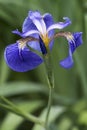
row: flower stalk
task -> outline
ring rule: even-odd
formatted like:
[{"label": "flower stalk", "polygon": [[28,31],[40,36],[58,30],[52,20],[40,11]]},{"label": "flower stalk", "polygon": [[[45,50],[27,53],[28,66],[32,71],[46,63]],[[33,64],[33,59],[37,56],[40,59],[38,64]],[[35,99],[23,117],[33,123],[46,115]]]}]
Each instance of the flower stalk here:
[{"label": "flower stalk", "polygon": [[47,54],[45,55],[43,55],[44,62],[46,70],[47,75],[47,79],[49,88],[52,87],[50,88],[54,88],[54,76],[52,68],[51,55],[51,53],[49,49],[47,47]]},{"label": "flower stalk", "polygon": [[52,87],[49,87],[49,97],[48,101],[47,112],[46,116],[45,125],[46,130],[48,130],[49,120],[49,116],[51,108],[52,100]]},{"label": "flower stalk", "polygon": [[47,108],[47,112],[45,122],[45,129],[48,130],[49,120],[49,116],[51,108],[52,100],[52,90],[54,87],[54,77],[52,67],[51,56],[50,51],[47,47],[47,52],[49,52],[45,55],[43,55],[43,57],[44,61],[47,74],[47,78],[49,89],[49,96]]},{"label": "flower stalk", "polygon": [[42,121],[38,118],[34,116],[29,113],[27,113],[23,111],[19,108],[13,103],[6,98],[2,96],[0,96],[1,101],[5,102],[4,103],[0,103],[0,107],[1,107],[8,110],[9,111],[22,117],[28,120],[34,122],[32,123],[36,123],[44,127],[44,122]]}]

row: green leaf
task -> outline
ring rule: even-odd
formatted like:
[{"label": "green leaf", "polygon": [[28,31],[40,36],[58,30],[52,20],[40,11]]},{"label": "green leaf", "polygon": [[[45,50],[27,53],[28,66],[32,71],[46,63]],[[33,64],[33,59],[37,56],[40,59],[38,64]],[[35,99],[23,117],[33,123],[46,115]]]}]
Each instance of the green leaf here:
[{"label": "green leaf", "polygon": [[20,1],[16,0],[15,1],[9,0],[0,0],[0,3],[7,4],[15,4],[20,5],[24,3],[23,0]]},{"label": "green leaf", "polygon": [[[87,36],[87,14],[86,12],[85,17],[85,32],[86,34],[84,35]],[[87,40],[87,37],[86,36],[86,40]],[[86,5],[87,5],[87,4],[86,3]]]},{"label": "green leaf", "polygon": [[[0,84],[6,83],[4,82],[8,79],[9,73],[9,69],[4,60],[4,58],[2,54],[1,60],[0,64],[1,62],[0,67]],[[1,86],[0,85],[0,87],[1,87]]]},{"label": "green leaf", "polygon": [[[17,128],[24,120],[23,118],[19,116],[9,112],[3,121],[0,126],[0,130],[16,130]],[[32,101],[30,102],[22,102],[19,104],[18,105],[19,108],[26,112],[33,112],[39,108],[43,105],[43,102],[41,101]]]},{"label": "green leaf", "polygon": [[[60,116],[62,112],[63,113],[66,109],[67,108],[58,106],[54,106],[52,107],[51,108],[51,109],[49,117],[49,124],[52,122],[54,122],[56,118]],[[41,120],[45,121],[47,110],[48,109],[44,109],[41,114],[40,116]],[[42,126],[36,124],[33,128],[33,130],[41,130],[42,128]]]},{"label": "green leaf", "polygon": [[87,107],[87,101],[85,100],[81,100],[79,101],[75,104],[73,105],[72,110],[74,112],[79,115],[81,112],[82,111]]},{"label": "green leaf", "polygon": [[[11,83],[6,83],[1,85],[0,90],[0,96],[12,96],[20,94],[31,93],[43,93],[47,95],[48,97],[48,87],[44,86],[44,85],[31,82],[9,82]],[[62,96],[56,93],[55,92],[53,98],[56,104],[60,103],[63,104],[67,104],[65,105],[71,104],[75,102],[75,100],[71,98],[67,98],[66,96]]]},{"label": "green leaf", "polygon": [[81,61],[79,56],[77,52],[75,52],[75,58],[77,67],[77,71],[80,78],[80,80],[82,84],[83,93],[85,98],[87,97],[87,82],[85,72],[83,63]]},{"label": "green leaf", "polygon": [[85,110],[81,112],[80,113],[78,117],[78,121],[80,123],[78,124],[85,125],[87,126],[87,111]]},{"label": "green leaf", "polygon": [[69,130],[73,124],[73,122],[67,117],[65,117],[58,123],[57,128],[60,130]]},{"label": "green leaf", "polygon": [[38,92],[46,93],[47,91],[46,87],[40,84],[38,84],[30,82],[11,82],[13,83],[8,83],[1,85],[0,90],[0,95],[3,96],[10,96],[20,94],[28,93],[35,92],[35,93]]}]

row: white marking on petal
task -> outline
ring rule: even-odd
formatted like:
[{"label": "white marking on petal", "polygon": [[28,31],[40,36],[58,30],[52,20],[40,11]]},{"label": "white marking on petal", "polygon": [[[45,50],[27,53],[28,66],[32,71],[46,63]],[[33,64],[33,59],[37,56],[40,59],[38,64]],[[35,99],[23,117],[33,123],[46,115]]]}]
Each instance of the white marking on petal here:
[{"label": "white marking on petal", "polygon": [[21,35],[25,37],[32,35],[33,34],[38,34],[40,33],[36,30],[33,30],[26,32]]},{"label": "white marking on petal", "polygon": [[65,34],[66,37],[68,41],[72,43],[72,45],[73,43],[76,48],[76,46],[74,36],[69,32]]},{"label": "white marking on petal", "polygon": [[43,16],[38,12],[30,12],[29,16],[32,21],[40,33],[42,35],[46,34],[46,25],[44,21]]},{"label": "white marking on petal", "polygon": [[38,19],[34,19],[33,22],[37,28],[41,35],[42,33],[42,35],[46,34],[46,26],[43,19],[39,20]]},{"label": "white marking on petal", "polygon": [[47,32],[51,31],[49,30],[58,29],[62,29],[69,25],[70,23],[71,25],[71,22],[69,18],[65,17],[63,19],[67,21],[63,22],[59,22],[52,25],[47,29]]},{"label": "white marking on petal", "polygon": [[38,39],[30,36],[25,38],[20,39],[17,41],[19,50],[21,50],[19,49],[23,50],[28,42],[34,41],[38,41],[40,39]]},{"label": "white marking on petal", "polygon": [[21,40],[16,41],[18,42],[18,46],[19,50],[23,50],[25,48],[26,44],[27,43]]}]

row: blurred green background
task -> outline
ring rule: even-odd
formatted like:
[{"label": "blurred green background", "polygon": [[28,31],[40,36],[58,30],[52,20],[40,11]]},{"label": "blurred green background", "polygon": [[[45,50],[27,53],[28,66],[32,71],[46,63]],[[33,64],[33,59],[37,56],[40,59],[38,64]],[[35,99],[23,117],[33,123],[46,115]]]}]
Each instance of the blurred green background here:
[{"label": "blurred green background", "polygon": [[[44,116],[46,106],[47,106],[48,93],[48,89],[44,64],[40,65],[39,67],[34,70],[24,73],[20,73],[12,71],[5,63],[3,55],[4,50],[6,46],[10,44],[15,42],[19,37],[11,33],[11,31],[17,28],[21,31],[23,21],[27,15],[29,10],[39,10],[43,14],[48,12],[52,14],[54,18],[55,22],[62,21],[62,17],[66,16],[70,18],[72,22],[70,26],[64,29],[64,31],[78,32],[79,31],[83,32],[83,42],[84,44],[77,49],[73,56],[74,60],[74,67],[69,70],[62,69],[59,65],[59,61],[67,56],[68,52],[68,45],[66,40],[61,38],[55,40],[54,47],[52,53],[53,63],[53,67],[55,79],[55,85],[53,97],[53,105],[50,117],[51,126],[50,124],[50,130],[87,130],[87,59],[87,21],[87,0],[0,0],[0,95],[3,95],[16,104],[25,111],[30,112],[37,116]],[[39,126],[35,125],[31,122],[29,122],[18,116],[0,108],[0,130],[42,130]]]}]

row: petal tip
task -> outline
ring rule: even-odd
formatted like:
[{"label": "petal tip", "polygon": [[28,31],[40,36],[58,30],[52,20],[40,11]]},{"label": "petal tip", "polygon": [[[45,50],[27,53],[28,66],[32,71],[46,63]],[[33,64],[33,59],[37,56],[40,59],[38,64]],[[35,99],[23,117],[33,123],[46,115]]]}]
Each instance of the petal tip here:
[{"label": "petal tip", "polygon": [[68,57],[63,60],[61,60],[59,64],[62,65],[60,66],[66,69],[69,69],[73,67],[74,63],[72,58],[70,57]]}]

